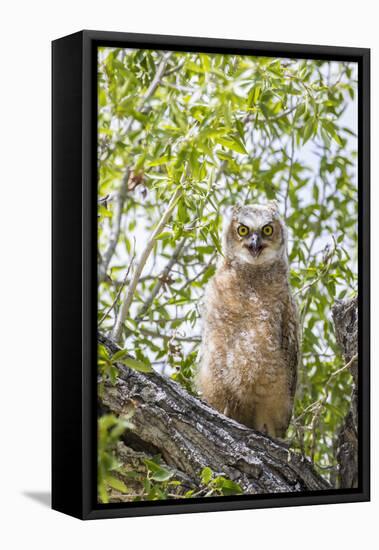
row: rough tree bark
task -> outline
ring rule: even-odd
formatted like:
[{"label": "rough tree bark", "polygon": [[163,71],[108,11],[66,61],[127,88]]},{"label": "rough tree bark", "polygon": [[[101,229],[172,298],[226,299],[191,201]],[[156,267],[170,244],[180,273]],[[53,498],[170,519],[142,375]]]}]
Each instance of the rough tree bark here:
[{"label": "rough tree bark", "polygon": [[358,486],[358,362],[357,358],[358,350],[358,307],[357,298],[352,299],[339,302],[333,307],[333,317],[337,340],[342,350],[346,364],[349,364],[349,368],[353,378],[353,386],[350,409],[346,416],[338,435],[337,446],[337,458],[339,465],[339,486],[342,488],[354,488]]},{"label": "rough tree bark", "polygon": [[[206,465],[214,472],[221,474],[239,484],[245,494],[288,492],[300,492],[306,490],[323,490],[331,487],[315,470],[307,459],[289,450],[285,443],[272,439],[250,429],[220,414],[200,400],[190,395],[177,383],[155,372],[144,374],[119,365],[119,375],[115,386],[106,381],[100,399],[103,408],[121,416],[134,408],[133,420],[134,430],[127,432],[116,450],[121,462],[131,469],[140,467],[144,456],[148,457],[158,453],[169,467],[175,469],[175,478],[182,480],[186,488],[199,488],[199,474]],[[113,353],[118,350],[117,346],[106,337],[99,335],[99,341]],[[122,495],[113,496],[113,500],[122,499]]]}]

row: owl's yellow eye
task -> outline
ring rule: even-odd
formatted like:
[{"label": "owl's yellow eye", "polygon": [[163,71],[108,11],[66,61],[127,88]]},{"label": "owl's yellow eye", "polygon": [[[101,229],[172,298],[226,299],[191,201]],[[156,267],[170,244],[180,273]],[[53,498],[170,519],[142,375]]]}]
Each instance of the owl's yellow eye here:
[{"label": "owl's yellow eye", "polygon": [[242,237],[244,237],[248,235],[249,231],[248,227],[244,225],[239,225],[237,230],[238,234]]},{"label": "owl's yellow eye", "polygon": [[263,235],[264,234],[266,236],[271,236],[273,233],[273,229],[272,225],[268,224],[262,228]]}]

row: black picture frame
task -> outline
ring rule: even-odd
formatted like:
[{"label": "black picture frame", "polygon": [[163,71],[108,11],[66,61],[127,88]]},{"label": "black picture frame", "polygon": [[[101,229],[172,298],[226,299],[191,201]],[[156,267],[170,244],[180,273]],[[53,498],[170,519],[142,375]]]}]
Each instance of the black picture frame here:
[{"label": "black picture frame", "polygon": [[[52,508],[81,519],[90,519],[225,510],[366,501],[370,498],[370,231],[370,49],[339,47],[122,33],[85,30],[52,42],[52,128],[53,186],[52,209],[53,213],[52,318]],[[96,452],[97,432],[96,423],[97,401],[96,388],[97,228],[97,185],[96,176],[97,112],[96,89],[97,67],[96,50],[98,46],[111,46],[173,50],[354,61],[358,63],[359,86],[358,91],[359,143],[358,148],[359,218],[359,488],[296,494],[282,494],[183,500],[179,502],[140,502],[125,504],[98,505],[96,495]]]}]

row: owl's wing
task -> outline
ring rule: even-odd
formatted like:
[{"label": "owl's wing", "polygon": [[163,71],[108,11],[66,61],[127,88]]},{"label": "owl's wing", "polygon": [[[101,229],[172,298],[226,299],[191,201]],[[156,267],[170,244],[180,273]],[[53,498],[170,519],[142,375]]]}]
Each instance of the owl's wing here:
[{"label": "owl's wing", "polygon": [[296,390],[298,365],[299,361],[299,321],[297,307],[295,301],[290,295],[283,313],[282,322],[282,346],[286,356],[288,368],[288,381],[291,399],[291,406],[293,402]]}]

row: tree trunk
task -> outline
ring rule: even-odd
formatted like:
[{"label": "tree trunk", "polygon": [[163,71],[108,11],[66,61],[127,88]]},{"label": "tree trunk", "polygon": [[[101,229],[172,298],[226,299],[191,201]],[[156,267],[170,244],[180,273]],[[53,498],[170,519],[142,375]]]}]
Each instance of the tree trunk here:
[{"label": "tree trunk", "polygon": [[[200,484],[199,476],[203,468],[207,467],[239,484],[245,494],[292,492],[329,489],[330,485],[317,473],[306,458],[289,450],[285,443],[273,439],[246,427],[219,413],[199,399],[189,394],[177,383],[155,372],[146,374],[135,371],[120,364],[118,377],[115,386],[106,380],[100,399],[102,408],[121,416],[134,409],[132,420],[134,428],[126,433],[122,442],[116,450],[121,463],[137,466],[144,456],[160,454],[165,464],[176,471],[175,479],[179,479],[189,488],[198,488]],[[110,339],[100,335],[99,340],[112,354],[119,349]],[[113,495],[113,500],[123,500],[122,496]]]},{"label": "tree trunk", "polygon": [[358,484],[358,372],[358,321],[357,298],[343,301],[336,304],[333,308],[333,318],[336,331],[336,337],[344,356],[345,361],[348,365],[353,378],[353,386],[350,409],[343,423],[340,431],[338,435],[337,446],[337,458],[339,465],[339,484],[340,488],[356,488]]}]

